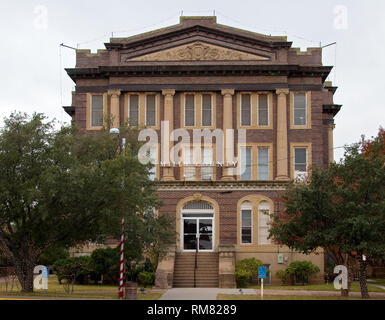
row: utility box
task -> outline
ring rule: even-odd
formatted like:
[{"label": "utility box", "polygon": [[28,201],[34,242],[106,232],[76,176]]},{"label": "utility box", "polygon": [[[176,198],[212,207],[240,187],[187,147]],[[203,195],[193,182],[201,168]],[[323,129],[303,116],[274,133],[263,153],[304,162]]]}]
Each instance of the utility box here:
[{"label": "utility box", "polygon": [[277,256],[277,260],[278,264],[283,264],[284,262],[284,258],[282,253],[279,253]]}]

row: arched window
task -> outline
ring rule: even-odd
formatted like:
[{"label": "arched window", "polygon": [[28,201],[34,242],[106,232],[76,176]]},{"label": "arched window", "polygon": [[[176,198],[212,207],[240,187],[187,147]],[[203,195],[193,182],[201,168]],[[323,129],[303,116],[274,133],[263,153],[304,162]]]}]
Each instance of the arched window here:
[{"label": "arched window", "polygon": [[264,201],[259,204],[258,209],[258,244],[270,244],[272,240],[268,239],[269,235],[270,221],[270,206],[268,202]]},{"label": "arched window", "polygon": [[244,244],[252,244],[252,206],[250,202],[244,202],[241,207],[241,237],[241,243]]}]

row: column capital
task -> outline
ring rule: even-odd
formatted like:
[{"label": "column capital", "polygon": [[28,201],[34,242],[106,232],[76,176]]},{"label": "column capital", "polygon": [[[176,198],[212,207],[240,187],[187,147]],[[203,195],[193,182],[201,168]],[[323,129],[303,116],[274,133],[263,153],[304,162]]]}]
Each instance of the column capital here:
[{"label": "column capital", "polygon": [[121,94],[121,90],[108,90],[108,95],[115,96],[113,95],[117,96],[120,96]]},{"label": "column capital", "polygon": [[288,95],[289,93],[289,89],[287,88],[279,88],[281,89],[276,89],[276,94],[279,95],[283,95],[281,94],[285,95]]},{"label": "column capital", "polygon": [[235,91],[234,89],[222,89],[221,92],[222,95],[234,95]]},{"label": "column capital", "polygon": [[165,96],[169,95],[174,96],[175,94],[175,90],[173,89],[163,89],[162,91],[162,95],[166,95]]}]

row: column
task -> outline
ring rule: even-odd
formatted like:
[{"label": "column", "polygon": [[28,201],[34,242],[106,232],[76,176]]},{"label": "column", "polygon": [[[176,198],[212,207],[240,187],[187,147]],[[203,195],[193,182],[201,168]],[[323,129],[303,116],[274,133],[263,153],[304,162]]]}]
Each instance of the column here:
[{"label": "column", "polygon": [[287,96],[289,93],[289,89],[277,89],[276,93],[278,97],[277,110],[277,173],[276,180],[289,180],[288,167],[288,150],[287,127]]},{"label": "column", "polygon": [[120,126],[120,102],[119,104],[121,91],[119,90],[109,90],[108,93],[111,97],[110,110],[111,124],[111,128],[119,128]]},{"label": "column", "polygon": [[329,164],[334,162],[334,139],[333,134],[334,136],[334,131],[335,127],[334,120],[330,120],[330,122],[328,125],[328,149],[329,147],[328,154]]},{"label": "column", "polygon": [[229,162],[233,162],[233,157],[234,151],[231,156],[225,151],[229,150],[228,145],[232,143],[234,147],[233,139],[226,139],[226,130],[233,130],[233,96],[235,92],[234,89],[222,89],[221,94],[222,92],[223,98],[223,122],[224,144],[224,151],[223,158],[224,162],[222,176],[222,180],[227,181],[234,180],[233,171],[233,167],[228,165]]},{"label": "column", "polygon": [[174,169],[170,162],[170,151],[173,145],[170,141],[171,134],[173,130],[173,98],[175,94],[175,90],[170,89],[162,90],[164,97],[164,121],[165,129],[169,128],[169,134],[165,133],[165,137],[162,132],[161,155],[161,159],[164,163],[162,180],[166,181],[170,181],[174,180]]}]

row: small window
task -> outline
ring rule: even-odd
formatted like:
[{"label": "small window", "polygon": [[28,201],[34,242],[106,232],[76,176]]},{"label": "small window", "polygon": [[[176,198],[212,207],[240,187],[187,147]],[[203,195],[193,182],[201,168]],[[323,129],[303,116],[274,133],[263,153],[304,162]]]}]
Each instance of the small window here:
[{"label": "small window", "polygon": [[306,94],[294,94],[294,125],[306,125],[307,123],[306,101]]},{"label": "small window", "polygon": [[203,94],[202,97],[202,126],[211,126],[212,124],[212,96],[209,94]]},{"label": "small window", "polygon": [[305,148],[295,148],[294,163],[294,170],[296,171],[303,172],[307,172],[307,149]]},{"label": "small window", "polygon": [[201,175],[201,179],[204,180],[211,180],[213,176],[213,153],[211,148],[205,147],[207,148],[202,148],[202,156]]},{"label": "small window", "polygon": [[103,124],[103,113],[104,109],[103,102],[103,96],[101,95],[92,95],[91,108],[91,125],[94,126],[102,126]]},{"label": "small window", "polygon": [[267,148],[258,148],[258,179],[261,180],[265,181],[269,180],[269,149]]},{"label": "small window", "polygon": [[241,97],[241,126],[251,126],[251,95],[249,94],[242,94]]},{"label": "small window", "polygon": [[252,208],[250,203],[245,203],[242,205],[241,212],[241,243],[244,244],[251,244],[252,242]]},{"label": "small window", "polygon": [[258,211],[258,243],[261,244],[270,244],[271,242],[269,238],[270,218],[270,207],[268,203],[266,202],[262,202],[259,204]]},{"label": "small window", "polygon": [[185,95],[185,126],[195,126],[195,96],[192,94],[189,94]]},{"label": "small window", "polygon": [[154,95],[146,95],[146,126],[155,126],[156,124],[156,96]]},{"label": "small window", "polygon": [[249,147],[242,147],[240,150],[241,156],[240,154],[241,160],[241,165],[240,170],[241,180],[251,180],[252,176],[252,165],[251,167],[252,162],[251,159],[252,155],[251,148]]},{"label": "small window", "polygon": [[192,181],[196,180],[196,168],[193,161],[193,153],[190,147],[186,147],[183,149],[183,153],[184,175],[184,179],[188,181]]},{"label": "small window", "polygon": [[268,106],[268,96],[265,94],[261,94],[263,95],[258,95],[258,125],[261,126],[267,126],[269,125]]},{"label": "small window", "polygon": [[130,95],[129,100],[129,124],[133,126],[138,126],[139,118],[139,95]]}]

